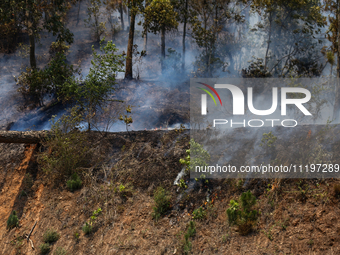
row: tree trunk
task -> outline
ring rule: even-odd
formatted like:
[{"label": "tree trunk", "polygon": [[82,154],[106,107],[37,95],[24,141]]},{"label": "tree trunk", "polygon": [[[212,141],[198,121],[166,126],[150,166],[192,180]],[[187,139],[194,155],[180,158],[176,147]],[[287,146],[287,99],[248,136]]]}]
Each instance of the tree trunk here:
[{"label": "tree trunk", "polygon": [[[128,19],[128,23],[130,27],[131,25],[131,20],[130,22],[131,16],[130,18],[131,15],[130,10],[128,7],[127,13]],[[135,15],[134,14],[134,16],[135,16]]]},{"label": "tree trunk", "polygon": [[23,131],[25,132],[19,131],[0,131],[0,143],[18,143],[35,144],[40,143],[40,142],[48,137],[51,137],[52,135],[53,134],[48,131]]},{"label": "tree trunk", "polygon": [[35,50],[35,37],[33,33],[33,31],[31,35],[29,35],[30,49],[30,63],[31,69],[36,69],[36,65]]},{"label": "tree trunk", "polygon": [[165,68],[164,64],[165,58],[165,27],[162,27],[161,32],[161,64],[162,72]]},{"label": "tree trunk", "polygon": [[186,46],[185,42],[186,34],[187,18],[188,1],[190,0],[186,0],[185,3],[185,12],[183,28],[183,37],[182,42],[183,46],[182,59],[182,70],[184,73],[185,67],[185,58]]},{"label": "tree trunk", "polygon": [[123,9],[123,5],[121,1],[119,5],[119,10],[120,14],[121,22],[122,31],[124,31],[125,27],[124,29],[124,24]]},{"label": "tree trunk", "polygon": [[144,37],[144,41],[143,50],[146,54],[147,48],[147,33],[146,31],[143,37]]},{"label": "tree trunk", "polygon": [[133,78],[132,63],[133,45],[134,38],[135,24],[135,16],[136,16],[135,12],[131,12],[130,19],[131,17],[130,23],[129,34],[127,51],[126,64],[125,80],[126,79],[131,79]]},{"label": "tree trunk", "polygon": [[80,8],[81,4],[81,0],[78,0],[79,2],[77,14],[77,21],[76,26],[78,26],[79,22],[80,18],[79,20]]},{"label": "tree trunk", "polygon": [[334,106],[333,117],[333,118],[337,123],[340,119],[340,115],[339,117],[340,109],[340,86],[339,82],[340,78],[340,30],[339,32],[340,24],[340,0],[337,0],[337,11],[336,16],[338,24],[337,37],[338,44],[337,55],[337,73],[336,78],[337,76],[336,83],[336,93]]},{"label": "tree trunk", "polygon": [[271,40],[272,20],[272,12],[270,12],[269,17],[269,33],[268,37],[267,46],[264,65],[264,69],[267,70],[267,60],[270,46]]}]

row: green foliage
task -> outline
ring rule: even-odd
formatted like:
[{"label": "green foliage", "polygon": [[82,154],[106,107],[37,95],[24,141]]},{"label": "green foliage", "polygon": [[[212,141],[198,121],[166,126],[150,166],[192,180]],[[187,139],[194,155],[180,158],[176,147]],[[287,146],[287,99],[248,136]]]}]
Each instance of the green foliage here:
[{"label": "green foliage", "polygon": [[161,218],[160,217],[166,213],[170,206],[170,202],[171,198],[167,191],[161,187],[158,187],[154,193],[155,208],[154,206],[153,209],[152,217],[157,221]]},{"label": "green foliage", "polygon": [[195,209],[192,214],[192,218],[194,219],[201,220],[205,218],[206,216],[206,212],[202,207],[198,207],[200,208]]},{"label": "green foliage", "polygon": [[9,217],[7,221],[7,229],[11,229],[18,226],[19,222],[19,220],[16,214],[16,211],[13,210]]},{"label": "green foliage", "polygon": [[41,106],[43,105],[43,99],[46,94],[51,93],[52,89],[48,84],[48,78],[44,70],[26,68],[26,72],[22,72],[19,77],[15,78],[16,82],[19,87],[18,92],[22,94],[26,102],[35,104]]},{"label": "green foliage", "polygon": [[50,245],[47,243],[43,243],[39,245],[40,253],[41,254],[48,254],[50,251]]},{"label": "green foliage", "polygon": [[77,81],[74,78],[67,81],[64,87],[64,94],[73,99],[80,105],[83,110],[84,117],[88,124],[88,129],[91,130],[91,125],[95,125],[96,120],[95,117],[99,112],[103,110],[109,101],[113,101],[110,96],[115,90],[115,78],[117,72],[123,72],[123,64],[124,56],[115,54],[118,50],[111,40],[104,45],[102,39],[100,48],[101,54],[99,54],[94,50],[94,46],[92,46],[92,51],[93,59],[91,62],[91,67],[88,75],[86,76],[84,84],[79,86]]},{"label": "green foliage", "polygon": [[60,238],[60,234],[58,234],[55,230],[51,229],[49,229],[44,233],[43,238],[44,242],[47,243],[51,243],[55,242]]},{"label": "green foliage", "polygon": [[239,231],[241,235],[245,235],[249,233],[252,229],[252,225],[254,224],[258,217],[258,211],[254,210],[253,209],[256,203],[256,199],[254,195],[249,191],[242,193],[241,197],[240,198],[240,203],[236,200],[231,200],[229,206],[229,207],[226,212],[227,213],[228,221],[230,225],[237,225],[239,229]]},{"label": "green foliage", "polygon": [[90,234],[92,231],[93,226],[91,225],[87,222],[86,222],[84,226],[83,224],[82,230],[86,236],[87,235]]},{"label": "green foliage", "polygon": [[128,128],[133,121],[132,116],[128,116],[128,114],[131,114],[132,109],[130,105],[129,104],[126,108],[126,110],[127,114],[123,116],[124,115],[120,115],[119,120],[123,121],[126,125],[126,128],[128,132]]},{"label": "green foliage", "polygon": [[70,180],[68,180],[66,185],[69,190],[73,192],[74,191],[81,188],[82,186],[82,182],[78,174],[77,173],[73,173]]},{"label": "green foliage", "polygon": [[180,179],[179,186],[179,187],[183,189],[187,189],[188,187],[183,179]]},{"label": "green foliage", "polygon": [[102,210],[101,208],[97,208],[99,209],[95,210],[90,218],[90,221],[85,223],[85,224],[82,228],[82,229],[85,234],[86,235],[90,234],[92,232],[94,223],[96,222],[97,218],[99,215],[100,213],[101,215]]},{"label": "green foliage", "polygon": [[184,159],[180,159],[180,163],[184,165],[186,165],[186,170],[187,172],[191,171],[195,171],[195,166],[207,166],[209,161],[210,161],[210,157],[209,153],[205,150],[203,148],[200,144],[194,141],[194,139],[190,139],[190,149],[186,151],[187,155]]},{"label": "green foliage", "polygon": [[44,104],[43,100],[46,95],[54,95],[59,98],[62,102],[67,100],[67,95],[64,94],[64,84],[77,70],[73,68],[73,65],[67,64],[66,56],[62,49],[58,49],[62,52],[57,52],[48,64],[44,69],[36,69],[26,68],[26,73],[25,71],[20,74],[20,76],[15,79],[19,87],[18,90],[23,96],[27,103],[37,104],[41,106]]},{"label": "green foliage", "polygon": [[194,236],[195,236],[196,232],[195,223],[196,222],[190,221],[188,225],[188,227],[187,231],[184,236],[183,250],[184,254],[188,254],[191,250],[192,248],[192,244],[189,239],[190,238]]},{"label": "green foliage", "polygon": [[144,29],[155,34],[163,30],[167,31],[178,27],[178,23],[176,19],[177,14],[174,10],[170,0],[153,0],[145,9],[145,16]]},{"label": "green foliage", "polygon": [[92,32],[94,35],[96,40],[99,42],[102,35],[105,34],[106,28],[105,26],[106,22],[101,22],[101,16],[103,16],[103,14],[101,10],[103,3],[101,0],[89,0],[87,10],[88,18],[84,20],[88,27],[90,27]]},{"label": "green foliage", "polygon": [[54,255],[67,255],[67,251],[63,248],[59,247],[58,246],[53,254]]},{"label": "green foliage", "polygon": [[260,145],[261,147],[263,146],[270,147],[275,146],[275,143],[277,139],[277,137],[273,135],[271,131],[268,133],[264,133],[262,138],[261,141]]},{"label": "green foliage", "polygon": [[74,107],[69,114],[62,116],[59,120],[55,120],[55,116],[52,119],[51,137],[47,139],[44,145],[47,149],[39,156],[38,161],[46,173],[50,175],[55,184],[66,181],[79,168],[88,166],[90,162],[89,152],[89,148],[86,133],[78,130],[83,128],[80,124],[83,120],[83,118],[79,111],[79,107]]}]

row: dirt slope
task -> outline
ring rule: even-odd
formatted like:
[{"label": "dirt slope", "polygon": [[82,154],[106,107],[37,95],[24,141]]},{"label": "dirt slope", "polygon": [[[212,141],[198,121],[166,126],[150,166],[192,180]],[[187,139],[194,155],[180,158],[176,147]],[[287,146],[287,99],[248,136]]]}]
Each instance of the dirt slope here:
[{"label": "dirt slope", "polygon": [[[0,166],[0,254],[39,254],[39,246],[43,241],[42,234],[51,227],[60,233],[60,239],[52,245],[51,255],[60,246],[70,254],[182,254],[184,236],[193,211],[200,206],[206,208],[207,217],[202,220],[195,220],[196,234],[191,238],[192,248],[189,254],[340,254],[340,224],[338,220],[340,212],[338,194],[335,187],[340,182],[334,179],[320,180],[276,180],[254,179],[246,187],[243,180],[213,180],[207,185],[200,185],[179,200],[180,192],[173,182],[182,167],[177,160],[185,156],[185,150],[188,146],[189,135],[187,131],[152,131],[112,134],[100,141],[101,147],[107,154],[106,165],[91,169],[83,174],[84,185],[82,189],[72,193],[62,185],[58,187],[51,185],[43,172],[39,169],[36,159],[40,149],[32,145],[22,145],[0,144]],[[236,227],[228,225],[225,212],[231,199],[238,198],[247,187],[257,198],[257,208],[261,213],[259,220],[251,233],[245,236],[239,234]],[[160,184],[171,193],[172,198],[171,209],[156,224],[151,215],[154,204],[152,193]],[[93,233],[85,236],[81,228],[97,208],[102,208],[102,213],[97,217]],[[6,230],[6,221],[12,210],[17,210],[20,219],[19,227],[11,230]],[[29,232],[35,221],[38,223],[31,237],[35,250],[22,237]],[[118,191],[120,183],[129,186],[133,192],[123,197]],[[210,203],[205,202],[209,193]]]}]

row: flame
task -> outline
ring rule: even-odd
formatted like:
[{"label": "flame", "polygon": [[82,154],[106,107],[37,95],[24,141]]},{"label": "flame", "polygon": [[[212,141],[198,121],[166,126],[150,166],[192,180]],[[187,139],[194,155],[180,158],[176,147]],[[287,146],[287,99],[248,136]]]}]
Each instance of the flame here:
[{"label": "flame", "polygon": [[306,139],[310,139],[311,137],[312,131],[310,130],[309,129]]}]

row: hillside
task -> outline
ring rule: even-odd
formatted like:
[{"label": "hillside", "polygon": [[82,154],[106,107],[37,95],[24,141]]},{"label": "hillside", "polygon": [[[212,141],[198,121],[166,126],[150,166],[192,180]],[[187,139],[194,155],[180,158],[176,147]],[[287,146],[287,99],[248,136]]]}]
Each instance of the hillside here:
[{"label": "hillside", "polygon": [[[99,164],[82,171],[83,187],[79,190],[72,193],[66,187],[65,183],[54,185],[45,173],[40,169],[36,160],[40,153],[39,145],[1,144],[1,154],[0,237],[0,254],[39,254],[39,247],[43,242],[43,235],[47,229],[55,229],[60,235],[59,240],[52,245],[51,254],[60,246],[69,254],[183,254],[184,235],[191,220],[195,222],[196,234],[190,238],[192,248],[189,254],[338,254],[340,227],[337,218],[339,211],[339,181],[334,179],[252,179],[246,186],[243,179],[210,180],[208,184],[197,183],[192,190],[189,186],[186,192],[172,184],[182,168],[178,160],[184,157],[189,139],[189,132],[180,129],[169,131],[145,131],[126,133],[110,133],[105,136],[99,133],[92,134],[92,152],[102,156]],[[260,211],[259,219],[250,234],[243,236],[239,233],[237,226],[229,226],[226,213],[230,200],[238,198],[248,188],[257,198],[256,210]],[[152,218],[154,204],[153,193],[160,184],[171,194],[171,206],[157,223]],[[93,231],[88,235],[83,234],[82,227],[90,218],[95,209],[102,209],[95,222]],[[6,231],[6,222],[12,210],[16,210],[19,218],[19,227]],[[207,214],[201,219],[193,220],[193,210],[201,206]],[[24,238],[34,225],[36,220],[37,224],[31,236],[35,249]],[[120,191],[120,183],[127,188],[125,194]]]}]

